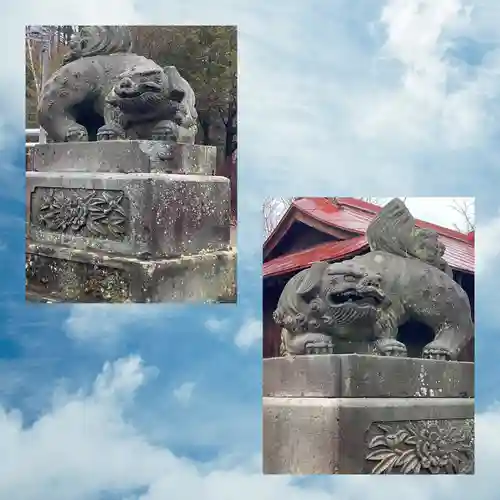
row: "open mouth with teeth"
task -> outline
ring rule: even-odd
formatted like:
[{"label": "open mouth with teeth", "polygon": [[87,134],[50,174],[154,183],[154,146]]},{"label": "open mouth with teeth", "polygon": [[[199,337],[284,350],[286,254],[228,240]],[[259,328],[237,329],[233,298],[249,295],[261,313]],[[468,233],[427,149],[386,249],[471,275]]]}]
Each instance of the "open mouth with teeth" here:
[{"label": "open mouth with teeth", "polygon": [[138,85],[130,86],[122,86],[120,85],[115,88],[115,93],[118,97],[127,99],[128,98],[136,98],[148,92],[159,93],[162,91],[162,86],[154,82],[146,82]]},{"label": "open mouth with teeth", "polygon": [[339,292],[330,292],[327,297],[330,305],[334,306],[355,305],[359,307],[375,307],[381,304],[384,300],[384,295],[381,291],[374,287],[370,287],[362,292],[354,289],[350,289]]},{"label": "open mouth with teeth", "polygon": [[356,323],[369,322],[373,321],[380,306],[387,304],[389,300],[379,288],[374,286],[366,286],[362,288],[359,287],[355,288],[351,287],[340,290],[332,290],[327,293],[326,297],[329,307],[326,315],[322,318],[325,323],[331,326],[342,327]]}]

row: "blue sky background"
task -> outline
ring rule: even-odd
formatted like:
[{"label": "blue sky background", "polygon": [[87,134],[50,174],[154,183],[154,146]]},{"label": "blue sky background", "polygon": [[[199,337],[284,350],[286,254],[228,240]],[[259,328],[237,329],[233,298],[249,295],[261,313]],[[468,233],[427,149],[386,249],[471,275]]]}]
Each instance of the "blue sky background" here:
[{"label": "blue sky background", "polygon": [[[392,500],[404,493],[406,499],[497,499],[500,483],[495,463],[500,463],[500,348],[497,274],[500,270],[499,134],[500,16],[496,0],[463,3],[458,0],[428,0],[269,2],[262,0],[139,2],[123,0],[74,2],[22,0],[3,7],[1,39],[4,54],[0,75],[0,450],[0,499],[145,500],[184,499],[233,500],[286,498],[290,500]],[[261,422],[260,278],[262,227],[260,212],[263,196],[333,196],[476,196],[477,242],[477,472],[474,477],[392,478],[358,477],[309,478],[265,477],[260,474]],[[239,156],[240,208],[238,273],[240,300],[238,306],[72,306],[24,305],[24,24],[239,24]]]}]

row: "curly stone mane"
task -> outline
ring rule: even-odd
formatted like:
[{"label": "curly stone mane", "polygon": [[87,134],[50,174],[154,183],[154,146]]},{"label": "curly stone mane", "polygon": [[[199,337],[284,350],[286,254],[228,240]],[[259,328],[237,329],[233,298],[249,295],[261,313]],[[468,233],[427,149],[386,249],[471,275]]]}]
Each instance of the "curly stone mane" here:
[{"label": "curly stone mane", "polygon": [[379,213],[372,221],[366,231],[366,235],[371,251],[382,251],[403,257],[412,257],[428,263],[449,274],[452,272],[443,257],[446,248],[439,242],[437,233],[433,230],[416,228],[415,220],[401,199],[395,198],[383,207]]},{"label": "curly stone mane", "polygon": [[80,58],[101,55],[107,55],[117,53],[123,53],[132,52],[133,48],[132,35],[130,29],[126,26],[82,26],[77,34],[76,33],[70,43],[70,52],[64,58],[65,64]]}]

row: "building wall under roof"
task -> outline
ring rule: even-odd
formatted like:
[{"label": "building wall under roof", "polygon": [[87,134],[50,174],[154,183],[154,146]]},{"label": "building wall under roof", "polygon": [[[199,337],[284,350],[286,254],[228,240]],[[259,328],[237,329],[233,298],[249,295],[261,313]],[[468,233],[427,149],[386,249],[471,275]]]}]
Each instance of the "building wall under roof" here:
[{"label": "building wall under roof", "polygon": [[285,235],[276,246],[269,254],[265,260],[270,260],[282,255],[307,249],[318,244],[334,241],[337,241],[338,239],[328,234],[322,232],[299,221],[295,221]]}]

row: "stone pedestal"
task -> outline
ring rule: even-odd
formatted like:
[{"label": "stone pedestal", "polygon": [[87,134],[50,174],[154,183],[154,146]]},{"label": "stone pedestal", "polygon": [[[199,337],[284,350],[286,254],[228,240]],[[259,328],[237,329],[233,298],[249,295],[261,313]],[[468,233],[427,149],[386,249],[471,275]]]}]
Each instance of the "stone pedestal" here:
[{"label": "stone pedestal", "polygon": [[230,192],[228,179],[214,176],[215,162],[215,147],[179,144],[174,146],[157,141],[104,141],[85,143],[62,143],[38,145],[33,149],[27,174],[28,206],[27,260],[26,264],[27,296],[30,300],[52,301],[97,302],[235,301],[235,253],[230,246]]},{"label": "stone pedestal", "polygon": [[474,363],[438,361],[418,359],[347,354],[343,355],[311,355],[264,359],[263,443],[264,474],[458,474],[473,473],[474,455]]}]

